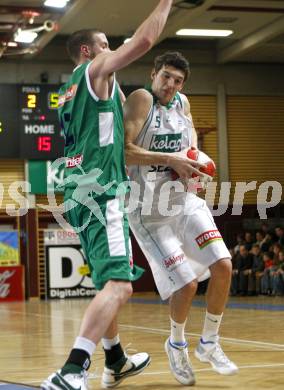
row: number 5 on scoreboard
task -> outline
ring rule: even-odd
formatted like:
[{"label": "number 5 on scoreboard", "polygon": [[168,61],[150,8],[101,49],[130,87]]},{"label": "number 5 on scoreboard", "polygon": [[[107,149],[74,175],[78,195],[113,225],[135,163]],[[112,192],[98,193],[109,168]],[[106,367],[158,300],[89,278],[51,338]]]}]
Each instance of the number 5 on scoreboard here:
[{"label": "number 5 on scoreboard", "polygon": [[58,108],[58,104],[59,94],[55,92],[50,92],[48,95],[48,108],[51,109],[56,109]]}]

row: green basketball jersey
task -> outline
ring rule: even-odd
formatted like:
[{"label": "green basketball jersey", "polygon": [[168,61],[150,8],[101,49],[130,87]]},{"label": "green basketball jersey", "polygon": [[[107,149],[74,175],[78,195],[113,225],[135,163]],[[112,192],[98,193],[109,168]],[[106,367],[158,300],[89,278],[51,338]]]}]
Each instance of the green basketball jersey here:
[{"label": "green basketball jersey", "polygon": [[[64,154],[66,158],[65,175],[65,194],[68,189],[72,190],[70,195],[77,186],[92,188],[94,198],[99,195],[101,190],[104,195],[114,196],[120,183],[128,181],[125,169],[123,113],[117,84],[114,76],[114,81],[111,95],[108,100],[100,100],[92,90],[88,69],[91,61],[81,65],[75,69],[70,79],[60,90],[59,105],[59,118],[65,137],[65,149]],[[120,189],[125,192],[128,186],[121,185]],[[98,182],[98,186],[93,185]]]}]

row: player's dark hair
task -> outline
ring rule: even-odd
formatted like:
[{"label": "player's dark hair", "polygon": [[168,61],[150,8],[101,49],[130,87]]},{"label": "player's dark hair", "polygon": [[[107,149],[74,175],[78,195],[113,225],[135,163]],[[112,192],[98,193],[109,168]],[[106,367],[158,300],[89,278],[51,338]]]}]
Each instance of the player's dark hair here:
[{"label": "player's dark hair", "polygon": [[99,33],[101,33],[101,31],[97,29],[91,28],[93,29],[85,29],[79,30],[71,34],[67,41],[66,48],[67,46],[67,51],[71,59],[76,63],[77,63],[80,57],[80,49],[82,45],[92,45],[94,42],[94,34]]},{"label": "player's dark hair", "polygon": [[188,78],[190,71],[189,67],[189,63],[185,57],[179,52],[175,51],[167,51],[167,52],[155,58],[154,63],[154,67],[156,74],[164,65],[167,66],[172,66],[180,70],[184,73],[184,82]]}]

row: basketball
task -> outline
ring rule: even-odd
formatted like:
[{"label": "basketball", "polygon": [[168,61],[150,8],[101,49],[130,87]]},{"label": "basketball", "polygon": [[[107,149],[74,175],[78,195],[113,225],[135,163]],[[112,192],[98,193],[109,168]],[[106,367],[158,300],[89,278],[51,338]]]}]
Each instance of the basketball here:
[{"label": "basketball", "polygon": [[[195,148],[192,148],[187,151],[187,157],[192,160],[196,161],[205,165],[205,167],[199,169],[204,175],[199,177],[196,173],[192,173],[191,178],[193,179],[188,180],[188,190],[190,193],[194,186],[198,193],[206,188],[207,183],[212,181],[215,175],[216,171],[216,166],[214,162],[207,154],[202,151]],[[172,173],[172,179],[176,181],[179,177],[177,173],[174,170]]]},{"label": "basketball", "polygon": [[[205,165],[205,168],[200,168],[200,172],[201,172],[207,175],[212,179],[208,181],[210,181],[211,181],[215,175],[216,171],[216,166],[214,162],[207,154],[200,150],[194,149],[196,148],[191,148],[187,153],[187,157],[193,160],[203,164]],[[193,172],[192,177],[196,177],[198,175],[194,173]],[[207,178],[207,182],[209,178]]]}]

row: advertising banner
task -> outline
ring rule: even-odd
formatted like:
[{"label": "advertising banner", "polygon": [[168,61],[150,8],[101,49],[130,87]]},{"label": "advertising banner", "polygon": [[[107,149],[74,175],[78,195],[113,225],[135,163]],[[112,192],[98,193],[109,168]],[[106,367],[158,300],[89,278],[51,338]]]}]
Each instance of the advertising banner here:
[{"label": "advertising banner", "polygon": [[63,182],[64,176],[64,166],[63,164],[57,168],[52,168],[52,161],[41,161],[35,160],[33,161],[28,161],[27,171],[28,175],[28,180],[31,185],[31,194],[46,194],[53,190],[56,193],[64,193],[64,188],[60,186]]},{"label": "advertising banner", "polygon": [[54,299],[58,298],[63,299],[92,297],[96,295],[96,291],[94,287],[90,276],[88,267],[84,258],[83,252],[80,245],[49,245],[45,247],[46,251],[46,299]]},{"label": "advertising banner", "polygon": [[44,244],[45,246],[56,245],[80,245],[80,241],[78,236],[73,230],[55,229],[45,229],[44,232]]},{"label": "advertising banner", "polygon": [[18,265],[20,264],[19,253],[19,243],[18,232],[16,231],[0,231],[0,266],[13,266]]},{"label": "advertising banner", "polygon": [[24,288],[24,277],[23,266],[0,266],[0,302],[22,301],[25,299]]}]

